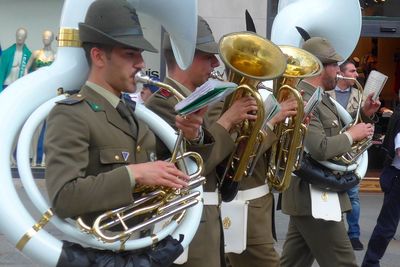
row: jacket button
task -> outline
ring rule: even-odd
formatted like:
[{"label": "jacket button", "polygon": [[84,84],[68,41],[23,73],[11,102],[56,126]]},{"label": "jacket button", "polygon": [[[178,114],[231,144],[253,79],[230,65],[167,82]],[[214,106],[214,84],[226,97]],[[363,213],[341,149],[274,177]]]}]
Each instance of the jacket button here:
[{"label": "jacket button", "polygon": [[116,154],[114,158],[116,159],[114,160],[119,160],[121,158],[117,155]]},{"label": "jacket button", "polygon": [[141,150],[141,146],[139,144],[136,149],[137,152],[140,152]]}]

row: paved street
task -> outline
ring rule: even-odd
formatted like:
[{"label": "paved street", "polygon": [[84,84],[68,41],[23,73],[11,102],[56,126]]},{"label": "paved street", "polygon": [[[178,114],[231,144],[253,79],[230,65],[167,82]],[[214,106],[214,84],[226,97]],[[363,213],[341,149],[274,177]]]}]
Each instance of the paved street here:
[{"label": "paved street", "polygon": [[[361,232],[361,240],[366,248],[369,238],[375,224],[376,218],[381,205],[383,195],[376,193],[361,193]],[[0,266],[26,267],[31,266],[37,266],[29,259],[16,250],[6,239],[4,235],[0,233]],[[400,256],[400,234],[399,230],[395,237],[396,240],[392,241],[381,263],[381,267],[395,267],[399,266]],[[288,217],[280,212],[276,212],[276,219],[277,235],[278,237],[277,248],[280,253],[281,251],[285,236],[288,222]],[[16,186],[22,200],[29,210],[33,210],[32,204],[28,201],[24,191],[18,179],[15,179]],[[50,224],[46,226],[46,230],[62,238],[62,234]],[[363,251],[357,251],[356,256],[359,264],[361,263],[365,250]],[[43,190],[43,179],[37,179],[38,185],[41,190]],[[313,266],[319,266],[315,262]]]}]

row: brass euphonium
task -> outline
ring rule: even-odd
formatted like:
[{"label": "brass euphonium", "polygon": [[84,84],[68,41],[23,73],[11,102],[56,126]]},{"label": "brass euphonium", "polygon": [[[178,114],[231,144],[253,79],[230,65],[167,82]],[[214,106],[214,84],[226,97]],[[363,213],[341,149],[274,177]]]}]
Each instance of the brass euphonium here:
[{"label": "brass euphonium", "polygon": [[[343,155],[333,158],[333,161],[344,165],[349,165],[354,163],[360,155],[364,153],[372,144],[372,137],[367,137],[362,140],[354,143],[350,151],[343,154]],[[354,78],[348,77],[344,77],[340,75],[336,75],[338,80],[349,80],[354,81],[357,87],[358,93],[358,103],[359,103],[354,120],[349,124],[344,127],[340,132],[340,134],[344,132],[354,125],[358,123],[362,122],[361,115],[361,107],[362,102],[363,88],[361,84]]]},{"label": "brass euphonium", "polygon": [[306,132],[306,127],[303,123],[304,117],[304,105],[302,97],[300,93],[296,88],[298,84],[302,79],[312,77],[320,74],[323,68],[320,60],[310,53],[302,49],[291,46],[279,46],[286,57],[287,65],[285,72],[282,76],[274,81],[274,90],[273,94],[279,103],[289,98],[294,98],[297,102],[297,114],[276,125],[274,129],[274,134],[280,139],[272,145],[271,149],[270,160],[268,165],[267,180],[270,187],[278,191],[283,191],[287,189],[290,183],[292,172],[300,167],[301,160],[304,148],[303,142]]},{"label": "brass euphonium", "polygon": [[[201,175],[203,168],[203,159],[198,153],[191,151],[184,151],[183,144],[183,135],[180,130],[169,161],[176,164],[181,170],[189,175],[189,185],[181,189],[177,189],[161,186],[156,186],[138,185],[133,189],[134,201],[129,205],[105,212],[97,217],[92,226],[88,226],[81,218],[77,218],[77,223],[81,230],[93,234],[100,240],[106,243],[112,243],[118,241],[123,243],[127,240],[135,233],[149,228],[156,223],[169,218],[179,223],[183,218],[187,209],[197,204],[199,200],[200,192],[191,190],[201,185],[205,182],[205,177]],[[138,73],[135,78],[136,82],[152,84],[167,90],[175,96],[180,102],[184,98],[176,89],[167,84],[153,80],[142,73]],[[193,159],[198,169],[189,174],[185,162],[189,158]],[[134,225],[133,221],[127,222],[139,216],[146,219]]]},{"label": "brass euphonium", "polygon": [[257,151],[264,139],[265,135],[261,128],[264,122],[264,112],[263,101],[256,87],[261,81],[274,79],[282,74],[285,69],[286,61],[279,47],[262,37],[252,32],[240,32],[226,35],[222,37],[219,43],[219,53],[222,60],[225,64],[226,70],[227,80],[234,83],[238,84],[238,88],[225,100],[225,104],[222,112],[224,112],[238,99],[247,96],[251,96],[256,100],[258,108],[256,115],[258,120],[252,121],[245,120],[233,129],[232,134],[236,136],[236,149],[230,156],[224,168],[224,172],[222,178],[221,189],[222,200],[229,201],[235,197],[238,189],[238,183],[243,177],[247,175],[251,167],[251,163],[256,156]]}]

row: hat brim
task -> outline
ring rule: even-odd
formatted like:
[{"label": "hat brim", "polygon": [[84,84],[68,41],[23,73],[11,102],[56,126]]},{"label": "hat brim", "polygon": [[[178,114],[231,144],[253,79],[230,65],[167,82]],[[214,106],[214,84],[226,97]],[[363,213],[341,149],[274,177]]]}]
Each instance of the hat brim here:
[{"label": "hat brim", "polygon": [[207,43],[201,44],[196,45],[196,49],[206,53],[213,54],[217,54],[219,53],[218,44],[215,42],[211,42]]},{"label": "hat brim", "polygon": [[334,55],[329,57],[325,57],[317,56],[323,64],[329,64],[333,63],[342,62],[344,59],[339,54],[335,53]]},{"label": "hat brim", "polygon": [[150,52],[156,53],[159,51],[151,45],[142,35],[130,35],[118,37],[114,37],[103,32],[91,26],[84,23],[79,23],[79,30],[80,38],[81,42],[88,42],[105,44],[110,45],[120,45],[133,48],[140,49]]}]

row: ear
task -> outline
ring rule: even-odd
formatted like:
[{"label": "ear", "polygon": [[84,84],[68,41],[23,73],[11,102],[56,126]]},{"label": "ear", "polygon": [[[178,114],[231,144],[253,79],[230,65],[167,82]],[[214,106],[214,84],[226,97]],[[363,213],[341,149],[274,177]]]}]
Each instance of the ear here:
[{"label": "ear", "polygon": [[100,67],[104,66],[105,63],[107,59],[107,56],[104,50],[100,49],[97,47],[93,47],[90,52],[91,59],[92,61],[92,65],[94,65]]}]

